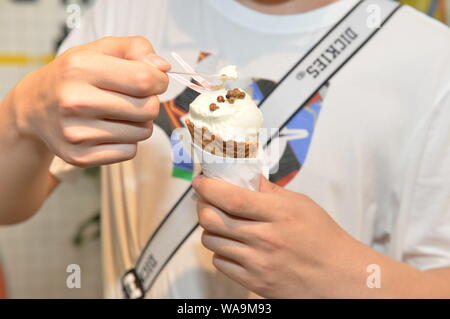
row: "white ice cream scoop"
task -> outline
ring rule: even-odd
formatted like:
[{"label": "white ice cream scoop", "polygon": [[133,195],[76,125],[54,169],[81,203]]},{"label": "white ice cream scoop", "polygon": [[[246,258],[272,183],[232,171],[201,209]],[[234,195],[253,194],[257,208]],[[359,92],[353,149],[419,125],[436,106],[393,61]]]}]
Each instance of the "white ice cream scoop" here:
[{"label": "white ice cream scoop", "polygon": [[[245,94],[244,98],[240,98],[235,99],[230,103],[226,96],[229,91],[224,89],[202,93],[190,104],[189,115],[190,121],[197,127],[202,127],[206,128],[212,133],[217,135],[226,140],[244,141],[249,138],[255,140],[263,124],[263,117],[261,111],[257,106],[255,102],[249,94]],[[214,108],[210,108],[213,103]],[[218,101],[222,98],[221,102]]]}]

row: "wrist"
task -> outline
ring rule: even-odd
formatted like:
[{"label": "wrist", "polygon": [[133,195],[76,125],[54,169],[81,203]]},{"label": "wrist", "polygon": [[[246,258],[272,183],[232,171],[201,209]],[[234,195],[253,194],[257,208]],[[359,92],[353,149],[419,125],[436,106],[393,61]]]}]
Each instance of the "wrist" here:
[{"label": "wrist", "polygon": [[370,298],[373,293],[377,293],[376,289],[370,289],[367,285],[367,281],[370,274],[367,270],[369,265],[380,263],[378,254],[373,250],[347,235],[340,240],[336,240],[332,250],[325,254],[325,260],[316,266],[316,289],[315,293],[318,298]]},{"label": "wrist", "polygon": [[48,153],[49,151],[44,142],[40,139],[38,135],[34,133],[35,131],[30,124],[30,116],[26,113],[29,113],[33,98],[30,95],[30,90],[23,87],[23,82],[27,80],[24,78],[16,87],[11,90],[1,103],[1,121],[0,119],[2,135],[7,138],[2,140],[9,142],[11,146],[15,147],[19,144],[24,145],[28,145],[33,148],[33,151],[40,153],[44,152]]}]

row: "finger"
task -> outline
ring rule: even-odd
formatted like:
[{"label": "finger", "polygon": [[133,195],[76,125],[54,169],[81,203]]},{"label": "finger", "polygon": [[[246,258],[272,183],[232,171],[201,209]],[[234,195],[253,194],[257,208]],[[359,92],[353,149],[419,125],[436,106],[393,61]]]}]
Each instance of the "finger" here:
[{"label": "finger", "polygon": [[146,38],[138,36],[120,37],[108,36],[89,43],[84,46],[103,54],[114,56],[118,58],[125,59],[134,59],[136,60],[146,55],[151,53],[155,53],[152,44]]},{"label": "finger", "polygon": [[204,231],[201,239],[203,246],[211,251],[236,262],[238,262],[245,266],[249,262],[248,257],[250,254],[250,248],[241,242],[222,237],[208,232]]},{"label": "finger", "polygon": [[291,196],[295,194],[296,193],[291,192],[276,184],[271,182],[261,175],[260,182],[259,191],[262,193],[270,193],[285,196]]},{"label": "finger", "polygon": [[152,44],[146,38],[138,36],[120,37],[109,36],[107,37],[101,38],[86,45],[92,49],[103,54],[114,56],[123,59],[137,59],[141,58],[146,55],[151,53],[155,53]]},{"label": "finger", "polygon": [[156,54],[151,53],[145,56],[141,59],[139,60],[141,61],[154,66],[158,69],[163,72],[167,72],[171,69],[171,65],[165,60]]},{"label": "finger", "polygon": [[138,97],[145,97],[153,95],[162,94],[167,88],[169,82],[167,74],[161,71],[153,65],[140,61],[127,60],[91,51],[81,51],[76,54],[68,55],[66,59],[64,73],[72,79],[86,81],[100,88],[114,91],[128,95]]},{"label": "finger", "polygon": [[65,154],[56,154],[68,163],[78,167],[92,167],[120,162],[132,159],[136,154],[137,148],[137,144],[101,144],[103,145],[91,146],[93,147],[74,145],[68,145]]},{"label": "finger", "polygon": [[203,175],[199,175],[194,179],[192,184],[194,188],[207,202],[231,215],[258,221],[268,221],[273,220],[272,212],[277,211],[277,206],[280,204],[276,197],[272,196],[272,194],[266,194],[245,189],[226,182],[205,177]]},{"label": "finger", "polygon": [[241,264],[214,253],[213,260],[213,264],[218,270],[231,279],[239,283],[244,286],[248,281],[250,277],[250,273]]},{"label": "finger", "polygon": [[84,74],[88,77],[87,81],[92,84],[100,88],[114,91],[136,97],[144,97],[161,94],[165,92],[168,86],[169,80],[167,74],[148,64],[140,61],[134,61],[124,60],[109,56],[103,55],[91,56],[91,58],[85,67],[88,71]]},{"label": "finger", "polygon": [[253,242],[255,227],[261,223],[254,221],[240,218],[229,215],[210,205],[199,199],[197,206],[199,224],[206,230],[211,233],[249,244]]},{"label": "finger", "polygon": [[145,98],[136,98],[128,96],[115,92],[105,90],[86,84],[80,84],[76,83],[74,84],[66,85],[63,90],[62,96],[60,99],[60,106],[62,110],[62,115],[68,117],[77,116],[91,118],[117,120],[135,122],[147,122],[155,119],[159,113],[159,101],[157,97],[153,96]]},{"label": "finger", "polygon": [[63,134],[66,141],[72,144],[84,144],[88,146],[91,146],[108,143],[131,144],[147,139],[151,136],[153,127],[152,122],[139,123],[129,122],[122,122],[107,120],[103,120],[76,118],[70,118],[64,121],[64,125]]},{"label": "finger", "polygon": [[259,190],[260,192],[264,192],[269,193],[275,191],[277,187],[277,185],[272,183],[266,179],[262,174],[260,177],[260,181]]},{"label": "finger", "polygon": [[162,58],[156,55],[152,45],[146,38],[139,36],[133,36],[129,37],[108,37],[102,38],[89,44],[88,46],[101,53],[122,59],[140,61],[148,57],[147,61],[162,71],[166,72],[171,68],[170,64]]}]

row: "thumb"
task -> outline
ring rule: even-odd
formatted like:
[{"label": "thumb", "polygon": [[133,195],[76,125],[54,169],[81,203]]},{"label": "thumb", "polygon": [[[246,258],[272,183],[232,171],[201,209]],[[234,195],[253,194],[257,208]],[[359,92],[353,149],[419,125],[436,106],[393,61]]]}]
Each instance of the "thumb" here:
[{"label": "thumb", "polygon": [[150,53],[142,58],[141,61],[142,61],[151,65],[157,68],[161,71],[166,72],[170,70],[171,69],[171,65],[165,60],[159,56],[153,53]]},{"label": "thumb", "polygon": [[273,183],[268,180],[262,175],[261,174],[260,182],[260,186],[259,188],[260,192],[265,193],[278,193],[280,194],[286,192],[283,188]]},{"label": "thumb", "polygon": [[163,72],[168,72],[171,68],[170,63],[165,60],[161,57],[157,55],[154,51],[152,44],[146,38],[137,36],[135,37],[131,37],[131,43],[127,50],[125,58],[131,60],[141,61],[151,65]]}]

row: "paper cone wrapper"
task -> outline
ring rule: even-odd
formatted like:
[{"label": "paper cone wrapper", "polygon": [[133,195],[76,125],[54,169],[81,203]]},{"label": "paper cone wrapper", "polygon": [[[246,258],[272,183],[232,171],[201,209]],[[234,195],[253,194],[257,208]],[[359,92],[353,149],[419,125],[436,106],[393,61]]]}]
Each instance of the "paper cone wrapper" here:
[{"label": "paper cone wrapper", "polygon": [[245,142],[225,141],[219,136],[213,134],[205,128],[197,128],[190,120],[185,120],[192,139],[192,144],[202,169],[202,173],[208,177],[226,181],[240,187],[258,191],[260,182],[261,175],[268,177],[268,170],[264,170],[264,159],[257,140]]},{"label": "paper cone wrapper", "polygon": [[263,159],[259,156],[252,158],[231,158],[214,155],[204,150],[194,143],[191,144],[194,149],[201,166],[203,174],[208,177],[225,181],[240,187],[256,191],[259,191],[260,179],[262,175],[267,178],[268,176],[268,170],[265,169]]}]

